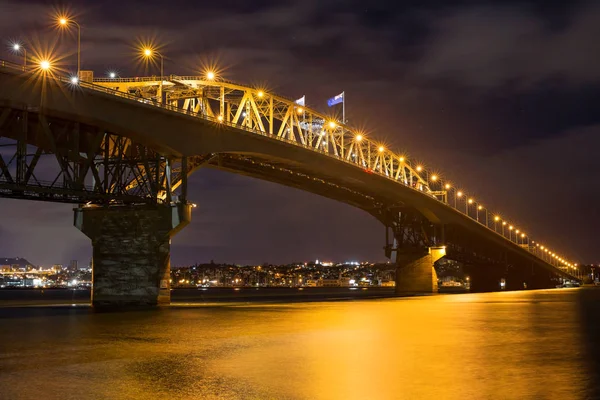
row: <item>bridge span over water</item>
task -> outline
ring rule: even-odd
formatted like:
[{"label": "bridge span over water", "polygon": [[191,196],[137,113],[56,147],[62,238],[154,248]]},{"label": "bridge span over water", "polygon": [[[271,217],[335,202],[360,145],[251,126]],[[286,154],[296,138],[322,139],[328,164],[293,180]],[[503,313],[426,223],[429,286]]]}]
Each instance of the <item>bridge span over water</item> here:
[{"label": "bridge span over water", "polygon": [[98,306],[169,303],[170,238],[190,221],[193,205],[187,199],[187,177],[201,167],[211,167],[301,189],[351,205],[371,214],[385,226],[385,253],[397,264],[396,293],[434,293],[438,287],[434,264],[441,258],[461,261],[470,275],[473,290],[498,290],[501,278],[509,289],[553,287],[560,278],[572,279],[573,263],[537,241],[439,177],[332,116],[326,115],[260,88],[199,76],[139,77],[77,81],[0,61],[0,139],[6,147],[0,153],[0,197],[75,203],[75,225],[93,241],[93,305]]}]

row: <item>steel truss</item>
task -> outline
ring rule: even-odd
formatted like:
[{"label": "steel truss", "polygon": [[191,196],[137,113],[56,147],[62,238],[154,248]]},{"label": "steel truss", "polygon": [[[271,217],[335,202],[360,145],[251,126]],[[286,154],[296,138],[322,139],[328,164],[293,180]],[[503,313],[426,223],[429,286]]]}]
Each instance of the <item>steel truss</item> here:
[{"label": "steel truss", "polygon": [[162,102],[161,87],[164,94],[165,107],[231,126],[293,143],[300,146],[317,151],[358,166],[370,172],[377,173],[435,197],[440,197],[438,192],[432,192],[425,176],[403,156],[392,152],[381,144],[371,140],[358,130],[347,126],[334,115],[329,116],[298,104],[292,100],[259,89],[219,80],[208,80],[204,77],[196,76],[180,76],[170,75],[162,85],[160,79],[148,78],[94,79],[94,85],[113,90],[117,93],[136,96],[141,102]]},{"label": "steel truss", "polygon": [[386,227],[386,243],[384,248],[386,257],[391,258],[393,253],[398,252],[406,252],[425,251],[430,247],[442,246],[444,240],[443,236],[443,227],[434,225],[415,209],[404,207],[381,207],[377,217]]},{"label": "steel truss", "polygon": [[[32,108],[0,107],[0,197],[18,198],[73,203],[111,204],[120,203],[124,204],[141,203],[149,204],[168,203],[173,201],[172,163],[182,161],[172,159],[128,138],[98,127],[47,116]],[[179,178],[184,202],[187,183]],[[178,174],[185,170],[180,165]]]}]

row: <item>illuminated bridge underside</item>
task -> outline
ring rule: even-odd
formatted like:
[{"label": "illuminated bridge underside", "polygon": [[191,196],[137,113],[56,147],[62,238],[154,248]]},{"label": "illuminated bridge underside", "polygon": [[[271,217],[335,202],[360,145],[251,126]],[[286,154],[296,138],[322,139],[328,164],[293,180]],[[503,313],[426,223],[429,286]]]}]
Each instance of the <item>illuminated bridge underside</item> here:
[{"label": "illuminated bridge underside", "polygon": [[[357,134],[338,124],[329,126],[325,116],[303,109],[299,112],[294,102],[236,85],[203,82],[198,80],[171,77],[171,81],[164,84],[164,94],[160,94],[159,82],[146,81],[143,86],[135,82],[113,87],[123,92],[137,92],[138,98],[111,90],[104,92],[91,86],[71,87],[66,83],[50,81],[46,84],[42,113],[50,118],[62,119],[98,127],[156,151],[173,165],[186,161],[190,173],[203,165],[282,184],[328,197],[362,209],[374,216],[392,230],[402,248],[447,245],[447,257],[484,266],[499,263],[524,269],[543,268],[556,275],[570,276],[441,201],[442,193],[432,193],[415,170],[396,155],[363,138],[358,144],[355,138]],[[0,104],[5,108],[22,109],[26,105],[41,105],[41,91],[13,73],[6,73],[0,69]],[[186,179],[173,167],[170,186],[173,191]],[[159,107],[144,100],[155,95],[164,98],[166,103]],[[130,181],[127,190],[135,190],[136,182]],[[181,108],[188,108],[190,112],[181,112]],[[312,128],[322,126],[320,131]]]}]

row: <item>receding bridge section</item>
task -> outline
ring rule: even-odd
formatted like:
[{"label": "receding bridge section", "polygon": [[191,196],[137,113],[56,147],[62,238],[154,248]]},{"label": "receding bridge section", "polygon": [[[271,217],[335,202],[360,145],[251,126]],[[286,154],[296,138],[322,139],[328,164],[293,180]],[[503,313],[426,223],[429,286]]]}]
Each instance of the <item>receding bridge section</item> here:
[{"label": "receding bridge section", "polygon": [[[162,81],[151,78],[101,80],[72,84],[69,80],[28,71],[0,62],[0,136],[5,144],[12,144],[0,152],[0,195],[6,197],[68,202],[80,205],[75,211],[75,225],[93,241],[93,305],[98,306],[166,303],[169,299],[168,271],[170,238],[190,221],[192,205],[187,200],[187,177],[200,167],[210,167],[290,186],[352,205],[372,215],[386,226],[385,254],[397,263],[397,293],[423,293],[436,291],[434,263],[442,257],[462,261],[472,278],[472,285],[479,290],[495,290],[501,277],[513,288],[552,287],[558,277],[571,278],[568,262],[529,238],[504,229],[489,211],[463,197],[457,210],[456,191],[444,185],[439,178],[336,119],[260,89],[195,77],[172,76]],[[130,272],[127,278],[121,277],[124,269]]]}]

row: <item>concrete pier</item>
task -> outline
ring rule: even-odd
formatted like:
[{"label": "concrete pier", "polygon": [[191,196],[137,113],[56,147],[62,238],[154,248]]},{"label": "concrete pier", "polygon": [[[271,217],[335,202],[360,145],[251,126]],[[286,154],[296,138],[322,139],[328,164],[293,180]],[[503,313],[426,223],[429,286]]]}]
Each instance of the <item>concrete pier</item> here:
[{"label": "concrete pier", "polygon": [[396,274],[395,291],[397,295],[424,294],[438,293],[437,275],[434,268],[434,263],[445,255],[445,248],[441,247],[433,247],[421,252],[400,252],[397,256],[396,265],[397,263]]},{"label": "concrete pier", "polygon": [[92,306],[97,309],[165,305],[170,303],[170,249],[171,237],[188,224],[191,219],[191,205],[183,204],[176,205],[136,206],[82,207],[75,209],[75,226],[91,239],[93,248],[92,269]]}]

